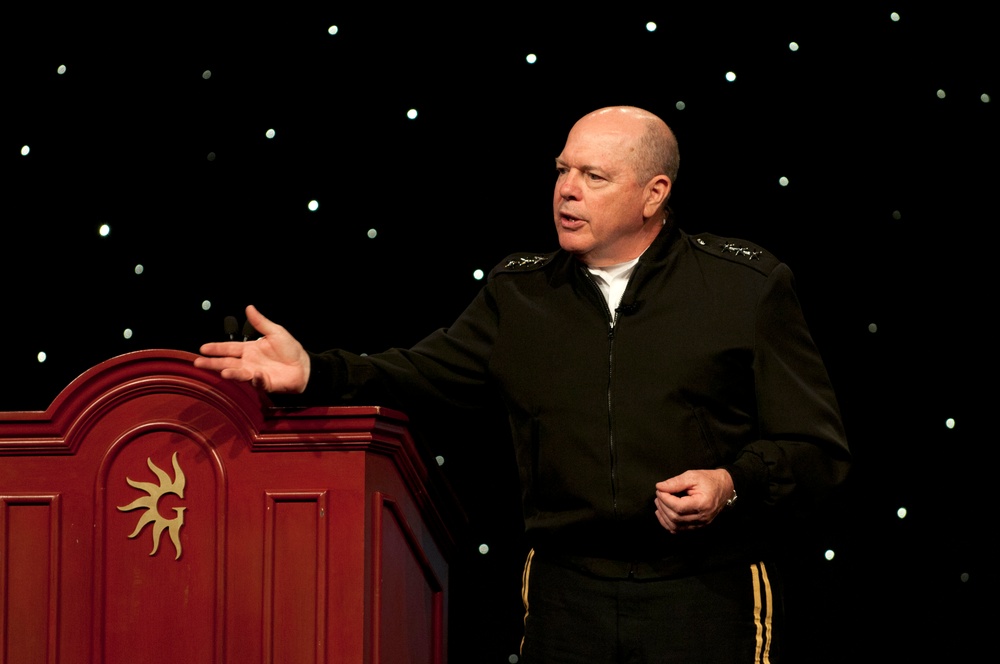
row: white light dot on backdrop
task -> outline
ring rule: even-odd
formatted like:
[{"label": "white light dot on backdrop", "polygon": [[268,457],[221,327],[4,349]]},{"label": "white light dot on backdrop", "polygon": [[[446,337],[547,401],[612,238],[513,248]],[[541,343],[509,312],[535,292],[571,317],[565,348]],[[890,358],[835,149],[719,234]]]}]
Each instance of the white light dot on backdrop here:
[{"label": "white light dot on backdrop", "polygon": [[900,19],[900,15],[896,12],[892,12],[890,15],[890,19],[894,22],[898,22]]},{"label": "white light dot on backdrop", "polygon": [[779,178],[779,182],[780,186],[784,187],[788,186],[789,182],[787,177],[783,176]]},{"label": "white light dot on backdrop", "polygon": [[133,331],[131,329],[127,328],[123,331],[123,336],[125,340],[131,339],[133,335]]},{"label": "white light dot on backdrop", "polygon": [[657,28],[657,24],[651,21],[646,23],[646,28],[648,32],[655,32]]},{"label": "white light dot on backdrop", "polygon": [[730,71],[725,74],[726,81],[733,82],[736,80],[736,75],[734,72]]},{"label": "white light dot on backdrop", "polygon": [[274,129],[272,128],[273,129],[268,129],[265,133],[266,138],[271,139],[275,137],[276,133]]},{"label": "white light dot on backdrop", "polygon": [[901,212],[898,210],[894,210],[892,214],[892,218],[895,220],[900,220],[901,218]]},{"label": "white light dot on backdrop", "polygon": [[336,25],[332,25],[327,30],[328,34],[332,35],[336,35],[339,31],[339,27]]},{"label": "white light dot on backdrop", "polygon": [[899,519],[903,519],[906,518],[907,514],[907,509],[904,507],[900,507],[899,509],[898,507],[896,514]]},{"label": "white light dot on backdrop", "polygon": [[445,461],[444,457],[439,455],[435,457],[435,460],[438,465],[439,466],[443,466],[445,462]]},{"label": "white light dot on backdrop", "polygon": [[206,157],[208,161],[213,162],[216,158],[216,154],[213,152],[209,152]]},{"label": "white light dot on backdrop", "polygon": [[366,234],[369,239],[374,239],[377,237],[378,233],[376,229],[372,228],[368,230]]},{"label": "white light dot on backdrop", "polygon": [[27,145],[23,145],[20,151],[21,156],[27,156],[30,152],[30,147]]},{"label": "white light dot on backdrop", "polygon": [[870,323],[868,326],[868,331],[873,334],[877,332],[877,325],[874,323]]},{"label": "white light dot on backdrop", "polygon": [[319,206],[319,205],[318,201],[314,200],[309,201],[309,202],[307,206],[309,210],[314,212],[318,210]]},{"label": "white light dot on backdrop", "polygon": [[945,426],[949,429],[954,429],[956,425],[956,421],[952,418],[947,418],[945,424]]},{"label": "white light dot on backdrop", "polygon": [[207,80],[211,78],[212,74],[210,70],[204,70],[202,74],[202,79]]},{"label": "white light dot on backdrop", "polygon": [[686,106],[685,102],[681,101],[677,101],[674,107],[678,110],[683,110],[687,107]]},{"label": "white light dot on backdrop", "polygon": [[943,99],[947,96],[946,95],[945,91],[942,89],[938,89],[936,93],[936,95],[939,99]]},{"label": "white light dot on backdrop", "polygon": [[831,549],[827,549],[824,554],[824,558],[829,561],[833,560],[835,556],[835,552]]},{"label": "white light dot on backdrop", "polygon": [[102,237],[106,237],[110,235],[111,230],[110,225],[105,223],[100,225],[98,232]]},{"label": "white light dot on backdrop", "polygon": [[533,53],[529,53],[526,57],[525,59],[527,63],[531,64],[535,64],[537,61],[537,55]]},{"label": "white light dot on backdrop", "polygon": [[519,662],[519,658],[517,654],[511,654],[508,658],[508,660],[509,664],[516,664]]},{"label": "white light dot on backdrop", "polygon": [[201,304],[201,308],[203,311],[207,311],[211,309],[212,305],[212,303],[208,300],[204,300]]},{"label": "white light dot on backdrop", "polygon": [[984,93],[980,96],[980,100],[984,103],[989,103],[990,101],[990,97],[988,94]]},{"label": "white light dot on backdrop", "polygon": [[960,580],[963,584],[964,583],[968,582],[970,577],[968,573],[962,573],[960,576]]},{"label": "white light dot on backdrop", "polygon": [[65,65],[61,65],[57,68],[57,73],[60,75],[66,74],[67,68]]},{"label": "white light dot on backdrop", "polygon": [[47,355],[44,351],[37,353],[37,361],[40,363],[44,363],[47,359]]},{"label": "white light dot on backdrop", "polygon": [[417,110],[412,108],[408,110],[406,114],[409,119],[413,120],[417,118],[418,114]]},{"label": "white light dot on backdrop", "polygon": [[796,52],[800,49],[798,43],[793,41],[789,43],[788,47],[790,51]]},{"label": "white light dot on backdrop", "polygon": [[476,269],[473,273],[473,278],[478,281],[483,279],[485,275],[484,276],[484,271],[481,269]]},{"label": "white light dot on backdrop", "polygon": [[144,266],[141,264],[137,264],[134,269],[135,274],[137,275],[141,275],[144,271]]},{"label": "white light dot on backdrop", "polygon": [[480,544],[478,548],[479,553],[484,555],[488,553],[489,551],[489,547],[488,545],[484,543],[485,544]]}]

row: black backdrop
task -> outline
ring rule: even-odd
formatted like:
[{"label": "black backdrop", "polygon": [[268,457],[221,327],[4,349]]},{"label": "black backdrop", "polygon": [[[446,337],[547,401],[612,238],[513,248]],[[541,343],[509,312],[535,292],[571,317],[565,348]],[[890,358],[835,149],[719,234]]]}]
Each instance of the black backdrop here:
[{"label": "black backdrop", "polygon": [[[992,319],[997,132],[996,24],[955,2],[935,7],[876,1],[849,3],[662,4],[646,9],[459,7],[370,8],[332,3],[320,8],[41,8],[10,10],[4,22],[4,221],[0,244],[0,342],[5,354],[0,410],[41,410],[80,372],[115,355],[143,348],[194,349],[223,335],[222,320],[252,302],[314,349],[338,346],[364,353],[415,342],[431,329],[449,324],[482,285],[472,276],[516,250],[547,251],[556,245],[549,217],[553,162],[574,119],[604,104],[634,104],[659,113],[677,132],[683,157],[672,203],[682,227],[755,240],[792,265],[805,311],[838,391],[857,465],[847,488],[796,532],[789,557],[794,634],[790,652],[806,662],[845,661],[864,651],[894,657],[940,654],[955,662],[976,651],[996,617],[997,571],[989,564],[998,442],[990,417],[996,392]],[[519,574],[522,555],[513,471],[501,413],[479,419],[476,437],[461,439],[428,428],[471,518],[453,584],[452,662],[506,662],[520,640]]]}]

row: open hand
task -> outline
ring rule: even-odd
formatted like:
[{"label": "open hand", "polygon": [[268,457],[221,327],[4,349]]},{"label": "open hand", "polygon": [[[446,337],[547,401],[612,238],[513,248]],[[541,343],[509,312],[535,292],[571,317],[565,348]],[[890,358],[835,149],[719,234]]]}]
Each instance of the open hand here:
[{"label": "open hand", "polygon": [[200,347],[201,356],[193,360],[196,367],[219,372],[223,378],[239,381],[249,381],[268,392],[300,393],[305,390],[310,374],[310,357],[299,342],[281,326],[264,317],[253,305],[246,307],[247,320],[262,336],[254,341],[236,341],[207,343]]}]

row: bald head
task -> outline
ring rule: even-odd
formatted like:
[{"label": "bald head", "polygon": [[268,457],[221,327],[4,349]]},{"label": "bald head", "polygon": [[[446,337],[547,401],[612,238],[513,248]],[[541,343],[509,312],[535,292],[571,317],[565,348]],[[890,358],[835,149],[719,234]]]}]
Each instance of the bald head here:
[{"label": "bald head", "polygon": [[662,119],[652,113],[640,108],[629,106],[615,106],[598,109],[586,115],[577,122],[571,131],[600,131],[621,133],[628,158],[635,173],[637,181],[644,184],[657,175],[664,174],[673,182],[676,178],[679,166],[679,152],[676,139],[672,131]]}]

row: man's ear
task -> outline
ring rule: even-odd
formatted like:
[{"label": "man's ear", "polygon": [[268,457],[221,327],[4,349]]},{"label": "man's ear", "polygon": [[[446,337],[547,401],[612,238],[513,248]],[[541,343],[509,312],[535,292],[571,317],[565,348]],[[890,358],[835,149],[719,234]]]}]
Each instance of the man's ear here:
[{"label": "man's ear", "polygon": [[646,195],[644,210],[644,216],[648,218],[652,217],[658,213],[669,196],[672,188],[672,180],[667,176],[662,174],[656,176],[650,180],[645,189]]}]

